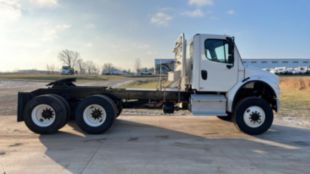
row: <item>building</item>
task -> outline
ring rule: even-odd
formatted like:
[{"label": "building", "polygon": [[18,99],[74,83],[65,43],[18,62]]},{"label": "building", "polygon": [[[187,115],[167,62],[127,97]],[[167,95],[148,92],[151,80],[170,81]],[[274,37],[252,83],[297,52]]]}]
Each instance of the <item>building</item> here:
[{"label": "building", "polygon": [[[256,59],[248,58],[244,58],[246,59],[242,59],[243,64],[248,67],[256,67],[262,69],[270,69],[278,67],[292,68],[303,67],[310,67],[310,59],[308,58],[276,58],[272,59],[266,58],[260,58]],[[175,60],[173,59],[155,59],[155,74],[160,74],[160,70],[162,74],[166,74],[170,71],[174,71],[174,66]]]},{"label": "building", "polygon": [[242,59],[244,65],[250,67],[256,67],[262,69],[269,69],[279,67],[293,68],[300,67],[310,67],[310,59],[289,58],[283,58],[285,59],[280,58],[270,59],[260,58],[262,59]]}]

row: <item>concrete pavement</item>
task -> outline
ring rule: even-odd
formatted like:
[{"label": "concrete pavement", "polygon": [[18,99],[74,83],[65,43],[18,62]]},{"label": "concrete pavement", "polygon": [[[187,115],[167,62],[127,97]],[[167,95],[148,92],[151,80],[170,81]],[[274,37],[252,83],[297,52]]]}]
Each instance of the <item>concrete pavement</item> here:
[{"label": "concrete pavement", "polygon": [[239,132],[232,123],[225,122],[215,118],[182,116],[178,117],[150,116],[146,117],[136,116],[121,116],[116,122],[110,131],[102,135],[86,135],[82,133],[72,124],[63,128],[59,134],[43,136],[34,134],[27,129],[24,123],[15,123],[15,116],[0,116],[0,173],[12,174],[17,173],[34,174],[38,173],[51,174],[73,173],[106,174],[117,174],[126,173],[131,174],[174,173],[178,174],[199,173],[249,173],[254,174],[267,173],[308,174],[310,161],[310,129],[305,129],[288,127],[281,125],[274,125],[268,133],[257,137],[249,136]]}]

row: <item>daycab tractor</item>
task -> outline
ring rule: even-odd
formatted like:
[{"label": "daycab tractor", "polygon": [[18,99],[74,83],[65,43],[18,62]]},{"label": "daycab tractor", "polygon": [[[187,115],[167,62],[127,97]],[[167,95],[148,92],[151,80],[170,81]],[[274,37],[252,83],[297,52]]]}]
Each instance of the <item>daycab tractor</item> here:
[{"label": "daycab tractor", "polygon": [[260,70],[247,68],[243,66],[242,61],[233,37],[222,35],[196,34],[188,44],[183,33],[177,39],[174,51],[175,55],[175,71],[169,73],[169,80],[174,82],[174,87],[150,90],[139,89],[124,89],[107,87],[81,86],[76,86],[74,83],[75,79],[63,79],[50,83],[47,88],[40,89],[27,93],[21,91],[18,95],[18,106],[17,121],[24,121],[28,128],[34,132],[40,134],[50,134],[55,133],[70,121],[74,121],[85,132],[91,134],[101,134],[108,130],[113,124],[115,120],[121,113],[124,108],[128,109],[139,108],[162,108],[164,113],[172,113],[177,109],[187,109],[191,111],[194,116],[215,116],[227,121],[231,121],[242,131],[251,135],[257,135],[266,132],[271,126],[273,122],[273,111],[278,111],[279,107],[279,82],[278,77],[270,73]]}]

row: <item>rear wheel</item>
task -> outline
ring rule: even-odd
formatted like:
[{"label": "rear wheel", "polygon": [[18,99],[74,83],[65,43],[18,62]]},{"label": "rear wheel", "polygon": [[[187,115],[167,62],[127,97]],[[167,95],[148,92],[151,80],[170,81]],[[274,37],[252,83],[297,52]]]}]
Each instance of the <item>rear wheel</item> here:
[{"label": "rear wheel", "polygon": [[65,106],[63,104],[61,100],[60,100],[56,97],[52,95],[42,95],[34,98],[30,101],[27,104],[25,108],[24,115],[25,123],[29,129],[36,133],[41,134],[49,134],[56,133],[62,125],[66,124],[67,118],[67,110]]},{"label": "rear wheel", "polygon": [[77,125],[84,131],[87,133],[92,134],[98,134],[103,133],[109,129],[112,125],[114,120],[118,113],[117,108],[114,102],[109,98],[105,96],[101,95],[95,95],[97,96],[92,96],[85,99],[81,101],[77,108],[75,116],[75,120]]},{"label": "rear wheel", "polygon": [[62,125],[60,125],[59,129],[63,128],[67,123],[70,118],[71,114],[71,109],[69,104],[66,99],[65,99],[61,96],[55,94],[51,94],[60,100],[62,102],[66,109],[67,113],[67,120],[65,122],[64,121]]},{"label": "rear wheel", "polygon": [[263,133],[267,131],[271,126],[273,122],[273,112],[271,106],[263,99],[255,97],[251,97],[244,99],[238,103],[235,109],[233,120],[236,126],[242,131],[248,134],[253,135],[258,135]]}]

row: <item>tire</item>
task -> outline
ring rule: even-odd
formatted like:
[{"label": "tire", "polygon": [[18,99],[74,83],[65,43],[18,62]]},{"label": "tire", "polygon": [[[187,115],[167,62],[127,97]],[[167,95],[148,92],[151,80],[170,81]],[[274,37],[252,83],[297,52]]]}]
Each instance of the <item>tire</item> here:
[{"label": "tire", "polygon": [[226,121],[231,122],[232,120],[232,114],[230,113],[228,113],[227,116],[217,116],[218,118],[224,121]]},{"label": "tire", "polygon": [[238,103],[235,109],[234,115],[233,118],[234,124],[243,132],[250,135],[259,135],[265,133],[271,126],[273,122],[273,112],[268,102],[267,102],[263,99],[256,97],[250,97],[244,99]]},{"label": "tire", "polygon": [[163,104],[162,109],[164,114],[173,114],[175,110],[175,108],[173,107],[175,107],[174,103],[168,102],[167,102]]},{"label": "tire", "polygon": [[69,120],[71,116],[71,109],[69,104],[66,99],[65,99],[61,96],[56,94],[52,94],[53,96],[57,98],[62,102],[66,109],[67,113],[67,118],[66,122],[65,122],[61,125],[60,125],[59,129],[61,129],[66,125]]},{"label": "tire", "polygon": [[87,98],[81,101],[78,106],[76,110],[75,119],[76,123],[80,128],[80,129],[89,134],[99,134],[103,133],[109,129],[112,125],[116,117],[118,112],[116,104],[109,98],[105,96],[101,95],[96,95]]},{"label": "tire", "polygon": [[24,118],[26,126],[32,131],[39,134],[53,134],[57,132],[61,126],[65,124],[67,120],[67,110],[62,101],[56,97],[52,95],[42,95],[34,98],[26,104],[24,112]]},{"label": "tire", "polygon": [[117,114],[115,118],[117,118],[121,115],[123,108],[122,102],[120,100],[119,103],[115,106],[117,106],[117,110],[118,110]]}]

